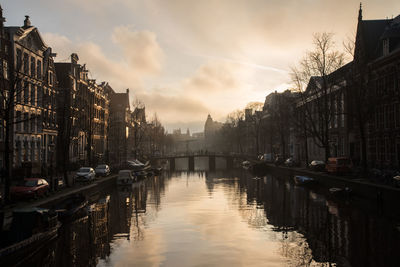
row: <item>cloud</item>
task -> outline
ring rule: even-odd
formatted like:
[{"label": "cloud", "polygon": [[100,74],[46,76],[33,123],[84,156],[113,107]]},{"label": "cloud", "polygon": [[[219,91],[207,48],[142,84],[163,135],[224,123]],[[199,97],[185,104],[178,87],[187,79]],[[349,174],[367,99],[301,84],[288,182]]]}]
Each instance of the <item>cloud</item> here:
[{"label": "cloud", "polygon": [[112,57],[106,54],[100,45],[90,41],[86,41],[72,40],[63,35],[52,33],[47,33],[43,34],[45,41],[58,55],[55,62],[64,61],[62,62],[70,61],[69,56],[73,53],[77,53],[80,59],[80,64],[86,64],[92,76],[91,78],[108,81],[113,86],[116,91],[122,91],[128,87],[135,90],[143,88],[143,80],[150,75],[158,74],[162,68],[161,64],[163,55],[162,48],[158,45],[155,34],[149,31],[133,31],[125,26],[119,26],[114,29],[111,37],[117,48],[120,48],[120,58]]},{"label": "cloud", "polygon": [[158,73],[161,69],[163,53],[156,39],[156,35],[152,32],[148,31],[133,31],[127,26],[119,26],[114,29],[112,36],[112,40],[122,48],[123,52],[126,57],[129,64],[132,68],[141,73],[149,74],[150,73]]},{"label": "cloud", "polygon": [[[165,95],[157,93],[150,93],[142,92],[137,94],[137,97],[143,101],[146,106],[146,111],[149,106],[151,111],[156,113],[162,120],[167,122],[182,121],[193,121],[194,118],[198,118],[203,116],[210,110],[200,101],[187,95]],[[164,91],[168,92],[167,87]]]},{"label": "cloud", "polygon": [[214,61],[215,62],[209,62],[201,65],[198,69],[193,75],[184,81],[182,86],[184,87],[186,93],[199,93],[203,94],[206,92],[207,94],[212,93],[223,92],[235,90],[240,87],[239,73],[239,67],[235,64],[230,64],[230,63]]}]

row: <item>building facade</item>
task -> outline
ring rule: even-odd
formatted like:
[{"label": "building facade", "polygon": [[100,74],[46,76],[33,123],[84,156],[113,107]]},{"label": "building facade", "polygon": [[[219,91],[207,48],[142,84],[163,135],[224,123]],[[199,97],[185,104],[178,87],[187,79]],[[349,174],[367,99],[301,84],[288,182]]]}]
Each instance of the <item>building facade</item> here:
[{"label": "building facade", "polygon": [[127,141],[129,137],[129,127],[131,120],[131,114],[129,100],[129,89],[127,89],[125,93],[114,93],[110,95],[110,112],[109,135],[108,142],[109,152],[109,156],[110,164],[115,166],[123,164],[127,160],[128,156],[128,150]]},{"label": "building facade", "polygon": [[12,53],[12,58],[10,68],[13,72],[11,76],[12,84],[10,87],[10,92],[13,96],[15,100],[14,111],[13,158],[14,167],[22,167],[32,173],[38,173],[54,165],[55,157],[55,146],[58,128],[56,117],[56,100],[57,92],[56,88],[57,82],[53,58],[56,56],[43,40],[37,28],[31,25],[29,16],[26,16],[23,27],[6,27],[5,30],[9,36],[10,42],[10,53]]}]

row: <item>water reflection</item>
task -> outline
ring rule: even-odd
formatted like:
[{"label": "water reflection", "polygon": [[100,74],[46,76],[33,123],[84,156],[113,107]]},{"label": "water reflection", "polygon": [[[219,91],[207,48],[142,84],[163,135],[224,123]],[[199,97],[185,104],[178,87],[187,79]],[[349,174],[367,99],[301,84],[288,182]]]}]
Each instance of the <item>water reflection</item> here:
[{"label": "water reflection", "polygon": [[63,226],[55,243],[32,259],[33,265],[50,266],[217,266],[397,266],[396,252],[400,249],[400,238],[396,220],[376,213],[376,209],[365,209],[370,203],[355,200],[350,202],[333,199],[323,193],[296,186],[286,177],[254,177],[243,171],[223,171],[214,173],[204,172],[193,172],[167,173],[163,176],[154,177],[129,187],[109,188],[95,196],[88,209],[88,215]]}]

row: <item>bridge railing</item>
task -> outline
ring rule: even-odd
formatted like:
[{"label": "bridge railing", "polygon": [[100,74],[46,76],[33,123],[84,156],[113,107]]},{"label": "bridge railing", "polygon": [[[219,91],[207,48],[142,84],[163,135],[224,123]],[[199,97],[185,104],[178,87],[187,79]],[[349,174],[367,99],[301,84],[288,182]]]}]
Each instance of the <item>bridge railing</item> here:
[{"label": "bridge railing", "polygon": [[232,152],[226,153],[228,152],[213,152],[204,151],[200,152],[195,152],[175,153],[170,153],[162,155],[153,156],[152,158],[155,159],[166,159],[171,158],[192,157],[205,157],[210,156],[229,157],[233,157],[247,159],[256,158],[256,156],[254,155],[243,154]]}]

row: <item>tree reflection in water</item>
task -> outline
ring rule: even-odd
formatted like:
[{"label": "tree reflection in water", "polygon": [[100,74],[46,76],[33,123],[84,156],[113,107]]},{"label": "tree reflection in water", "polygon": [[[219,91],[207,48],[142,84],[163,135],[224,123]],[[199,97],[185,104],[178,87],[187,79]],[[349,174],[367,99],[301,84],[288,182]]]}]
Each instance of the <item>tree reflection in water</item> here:
[{"label": "tree reflection in water", "polygon": [[[244,171],[221,171],[223,172],[167,173],[163,176],[153,177],[129,187],[104,188],[91,197],[92,202],[88,207],[88,214],[62,227],[57,240],[50,246],[31,259],[31,265],[56,266],[93,266],[98,265],[111,266],[110,255],[124,247],[130,247],[134,244],[142,243],[158,234],[151,228],[165,209],[173,205],[164,197],[171,187],[184,183],[190,188],[192,183],[198,186],[204,185],[206,201],[214,201],[222,194],[230,210],[235,210],[251,231],[258,234],[258,239],[277,244],[273,253],[281,255],[287,266],[397,266],[397,252],[400,248],[400,237],[397,228],[398,220],[381,214],[377,215],[374,209],[370,209],[371,203],[359,200],[353,200],[348,203],[331,197],[322,192],[295,186],[288,177],[269,176],[255,177]],[[196,214],[196,223],[204,223],[203,217],[205,213]],[[205,231],[201,239],[206,240],[210,231]],[[201,201],[201,196],[193,196],[194,201]],[[161,263],[164,258],[158,254],[157,262]],[[213,238],[213,242],[219,242],[219,238]],[[175,201],[180,196],[173,196]],[[221,219],[225,214],[218,214]],[[181,249],[190,249],[186,246]],[[45,265],[42,259],[46,259]]]}]

